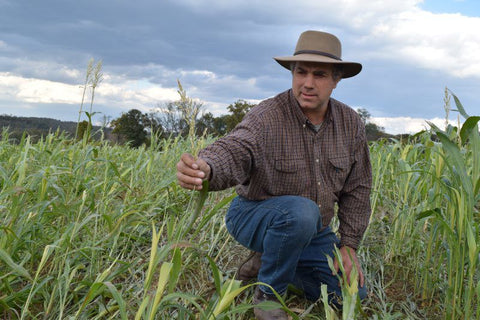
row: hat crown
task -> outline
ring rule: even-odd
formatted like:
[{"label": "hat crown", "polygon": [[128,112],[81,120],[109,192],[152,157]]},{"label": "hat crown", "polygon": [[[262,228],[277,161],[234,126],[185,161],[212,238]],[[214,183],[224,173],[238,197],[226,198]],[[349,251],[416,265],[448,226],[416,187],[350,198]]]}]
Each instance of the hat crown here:
[{"label": "hat crown", "polygon": [[341,43],[337,37],[329,33],[318,31],[304,31],[300,36],[297,42],[294,55],[305,53],[309,53],[318,54],[329,56],[337,60],[341,60]]},{"label": "hat crown", "polygon": [[341,56],[342,52],[340,40],[335,36],[327,32],[309,30],[302,33],[297,42],[295,53],[291,56],[273,57],[277,62],[285,68],[290,70],[293,62],[324,63],[328,63],[336,65],[340,65],[343,70],[342,74],[342,78],[348,78],[357,75],[362,70],[362,66],[360,63],[348,61],[342,61]]}]

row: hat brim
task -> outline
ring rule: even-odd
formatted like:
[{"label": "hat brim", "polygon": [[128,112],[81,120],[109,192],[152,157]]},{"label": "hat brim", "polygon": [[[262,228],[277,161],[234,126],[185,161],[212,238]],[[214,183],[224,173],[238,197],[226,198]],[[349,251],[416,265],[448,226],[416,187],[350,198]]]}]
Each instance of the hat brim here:
[{"label": "hat brim", "polygon": [[362,65],[359,63],[346,61],[342,61],[338,60],[328,57],[315,54],[299,54],[294,56],[274,57],[277,62],[285,68],[290,70],[291,61],[292,62],[300,61],[305,62],[311,62],[328,63],[335,64],[343,66],[343,74],[342,78],[349,78],[354,76],[360,73],[362,69]]}]

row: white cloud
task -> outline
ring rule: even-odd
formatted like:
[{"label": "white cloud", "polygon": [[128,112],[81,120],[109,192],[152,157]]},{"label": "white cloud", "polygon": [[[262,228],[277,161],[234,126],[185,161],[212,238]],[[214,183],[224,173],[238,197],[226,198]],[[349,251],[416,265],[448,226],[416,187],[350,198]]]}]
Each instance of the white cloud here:
[{"label": "white cloud", "polygon": [[[402,134],[406,133],[411,134],[417,133],[423,130],[426,130],[430,128],[428,122],[435,124],[438,128],[445,129],[445,119],[438,118],[426,119],[407,117],[372,117],[370,121],[385,129],[385,132],[391,134]],[[458,126],[457,122],[449,120],[449,124],[456,126]]]},{"label": "white cloud", "polygon": [[13,98],[18,101],[22,101],[32,103],[64,103],[69,104],[78,103],[80,100],[81,92],[78,86],[45,80],[29,78],[25,78],[7,73],[0,73],[0,96]]},{"label": "white cloud", "polygon": [[457,77],[480,76],[480,62],[478,58],[480,54],[480,33],[476,32],[480,29],[480,18],[468,17],[458,14],[436,14],[413,8],[411,10],[392,15],[372,27],[370,39],[380,45],[381,49],[377,52],[385,58],[399,58],[404,61],[422,68],[434,69],[446,72]]},{"label": "white cloud", "polygon": [[[63,83],[46,80],[20,77],[9,73],[0,73],[0,96],[21,102],[28,103],[39,103],[54,104],[58,103],[67,104],[80,104],[83,90],[80,84],[76,85],[71,85]],[[162,88],[147,82],[146,84],[141,81],[125,80],[121,83],[109,83],[110,76],[106,75],[104,81],[99,84],[95,93],[95,102],[124,109],[139,108],[148,109],[147,105],[153,106],[155,102],[178,99],[178,95],[175,89],[171,88]],[[90,91],[88,89],[85,97],[87,105],[90,101]]]},{"label": "white cloud", "polygon": [[[130,78],[124,75],[119,75],[103,72],[103,79],[96,88],[94,104],[97,109],[103,105],[123,112],[134,108],[148,113],[159,104],[180,99],[176,87],[164,87],[145,78]],[[51,104],[61,104],[80,105],[83,91],[82,80],[78,79],[77,84],[70,84],[54,81],[24,77],[4,72],[0,74],[0,97],[13,100],[25,107],[36,103]],[[197,70],[189,71],[185,70],[169,71],[157,65],[156,69],[162,69],[167,76],[174,74],[180,75],[182,84],[188,96],[196,99],[204,105],[204,112],[211,112],[216,115],[225,114],[228,103],[223,102],[215,93],[220,91],[226,94],[228,88],[240,87],[246,90],[255,90],[256,79],[252,78],[244,80],[235,76],[217,76],[214,72],[203,70]],[[85,105],[87,109],[91,98],[91,89],[85,92]],[[76,75],[77,71],[72,70],[72,74]],[[4,110],[8,113],[13,110]],[[230,102],[234,102],[234,96]]]},{"label": "white cloud", "polygon": [[98,101],[104,103],[112,103],[120,105],[128,106],[131,108],[137,108],[142,105],[150,105],[160,101],[170,101],[178,99],[178,94],[174,88],[163,88],[142,80],[127,80],[122,83],[109,83],[105,81],[98,86]]}]

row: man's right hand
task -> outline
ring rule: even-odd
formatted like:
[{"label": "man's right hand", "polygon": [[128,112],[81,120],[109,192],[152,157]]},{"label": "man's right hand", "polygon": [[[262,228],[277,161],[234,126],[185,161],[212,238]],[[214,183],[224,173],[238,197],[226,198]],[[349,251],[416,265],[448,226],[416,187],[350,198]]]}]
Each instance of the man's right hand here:
[{"label": "man's right hand", "polygon": [[177,164],[177,178],[180,186],[187,189],[194,190],[202,190],[202,183],[204,179],[209,179],[211,171],[210,167],[204,160],[200,158],[196,159],[190,154],[184,153]]}]

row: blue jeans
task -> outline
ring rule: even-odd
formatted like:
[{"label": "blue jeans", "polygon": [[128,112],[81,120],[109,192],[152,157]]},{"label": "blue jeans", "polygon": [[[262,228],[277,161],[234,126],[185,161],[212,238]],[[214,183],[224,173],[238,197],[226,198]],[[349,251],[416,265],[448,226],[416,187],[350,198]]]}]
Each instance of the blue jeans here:
[{"label": "blue jeans", "polygon": [[[341,297],[341,290],[337,276],[333,275],[328,263],[327,256],[334,257],[334,248],[340,242],[330,227],[322,229],[322,221],[319,209],[316,203],[306,198],[298,196],[281,196],[259,201],[252,201],[238,195],[232,202],[226,216],[226,225],[229,232],[240,244],[253,251],[262,252],[261,265],[258,276],[258,280],[271,286],[282,295],[290,284],[303,291],[307,299],[315,301],[320,297],[320,288],[322,284],[326,284],[329,295]],[[365,298],[367,294],[366,287],[361,287],[358,292],[361,299]],[[267,287],[261,285],[260,289],[267,294],[272,291]],[[336,304],[336,299],[331,301]]]}]

